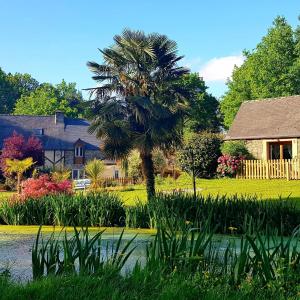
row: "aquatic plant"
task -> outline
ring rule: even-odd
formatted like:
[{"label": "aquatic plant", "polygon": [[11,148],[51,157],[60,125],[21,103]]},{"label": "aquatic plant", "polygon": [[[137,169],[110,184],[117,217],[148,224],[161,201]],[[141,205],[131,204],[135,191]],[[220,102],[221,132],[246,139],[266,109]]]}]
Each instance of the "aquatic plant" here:
[{"label": "aquatic plant", "polygon": [[93,235],[90,234],[88,228],[84,228],[77,230],[75,226],[73,234],[69,236],[66,231],[62,231],[57,237],[53,232],[45,242],[41,231],[42,227],[40,227],[38,232],[37,237],[32,249],[32,266],[33,278],[35,279],[50,275],[65,275],[67,274],[92,275],[109,268],[119,272],[123,267],[135,248],[131,246],[136,237],[135,236],[125,243],[123,240],[124,229],[115,243],[107,244],[105,254],[102,250],[102,235],[104,230],[100,231]]}]

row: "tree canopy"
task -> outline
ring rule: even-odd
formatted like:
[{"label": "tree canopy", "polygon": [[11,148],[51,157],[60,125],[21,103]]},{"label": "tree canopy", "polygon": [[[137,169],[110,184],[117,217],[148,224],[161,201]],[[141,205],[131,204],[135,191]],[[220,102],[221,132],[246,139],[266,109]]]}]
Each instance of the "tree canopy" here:
[{"label": "tree canopy", "polygon": [[225,94],[221,102],[221,110],[224,115],[224,125],[228,128],[231,124],[239,108],[243,101],[264,98],[287,96],[300,93],[300,29],[293,30],[284,17],[277,17],[274,21],[272,26],[253,51],[244,51],[245,60],[242,65],[234,70],[232,78],[227,84],[229,89]]},{"label": "tree canopy", "polygon": [[10,73],[6,74],[0,67],[0,113],[5,114],[11,113],[13,111],[16,101],[23,95],[28,95],[38,87],[39,85],[38,81],[34,79],[31,75],[27,74],[22,74],[18,73],[12,74]]},{"label": "tree canopy", "polygon": [[76,83],[67,83],[63,80],[61,83],[54,86],[48,83],[41,84],[40,86],[28,95],[22,95],[15,105],[14,114],[42,115],[51,115],[55,113],[55,111],[59,110],[63,112],[68,116],[72,117],[76,117],[80,116],[83,112],[83,101],[81,93],[76,90]]},{"label": "tree canopy", "polygon": [[13,113],[18,114],[41,115],[52,115],[56,110],[60,110],[70,117],[76,117],[81,116],[84,112],[83,98],[81,92],[76,89],[76,83],[68,83],[64,80],[55,86],[49,83],[43,83],[41,84],[29,74],[13,73],[5,73],[0,67],[0,114],[9,114]]},{"label": "tree canopy", "polygon": [[222,118],[219,109],[219,102],[217,99],[207,92],[207,87],[203,79],[199,77],[198,73],[194,73],[190,74],[187,74],[183,76],[179,83],[185,90],[189,91],[189,96],[187,100],[187,113],[185,128],[189,133],[195,133],[205,131],[219,132],[221,128]]}]

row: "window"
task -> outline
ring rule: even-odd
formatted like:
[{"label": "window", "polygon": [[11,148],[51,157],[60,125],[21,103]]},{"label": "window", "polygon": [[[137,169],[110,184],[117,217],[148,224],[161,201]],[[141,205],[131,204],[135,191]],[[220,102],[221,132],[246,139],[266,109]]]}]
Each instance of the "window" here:
[{"label": "window", "polygon": [[292,159],[292,142],[290,141],[284,141],[282,142],[273,142],[269,143],[269,159]]},{"label": "window", "polygon": [[44,130],[41,128],[37,128],[33,129],[33,134],[37,136],[43,135],[44,134]]},{"label": "window", "polygon": [[76,146],[75,149],[75,157],[83,157],[83,147],[81,146]]},{"label": "window", "polygon": [[75,180],[81,179],[85,178],[85,173],[83,169],[73,169],[72,172],[72,179]]},{"label": "window", "polygon": [[115,170],[114,173],[115,173],[114,176],[115,179],[119,179],[119,170]]}]

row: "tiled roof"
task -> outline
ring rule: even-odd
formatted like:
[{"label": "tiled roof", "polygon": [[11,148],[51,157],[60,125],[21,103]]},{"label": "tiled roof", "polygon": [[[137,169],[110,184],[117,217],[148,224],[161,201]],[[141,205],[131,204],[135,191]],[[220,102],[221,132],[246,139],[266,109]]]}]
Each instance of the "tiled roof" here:
[{"label": "tiled roof", "polygon": [[277,98],[273,98],[247,101],[242,104],[226,136],[226,140],[251,139],[263,139],[300,137],[300,97],[299,95],[293,96]]},{"label": "tiled roof", "polygon": [[83,141],[87,150],[99,150],[100,142],[95,136],[88,133],[89,122],[87,120],[81,119],[64,118],[64,122],[58,123],[55,122],[55,116],[40,116],[18,115],[0,115],[0,149],[2,148],[4,139],[12,135],[14,131],[28,137],[34,135],[34,131],[37,129],[43,129],[43,135],[37,136],[42,142],[45,150],[70,150],[74,149],[74,143],[79,139]]}]

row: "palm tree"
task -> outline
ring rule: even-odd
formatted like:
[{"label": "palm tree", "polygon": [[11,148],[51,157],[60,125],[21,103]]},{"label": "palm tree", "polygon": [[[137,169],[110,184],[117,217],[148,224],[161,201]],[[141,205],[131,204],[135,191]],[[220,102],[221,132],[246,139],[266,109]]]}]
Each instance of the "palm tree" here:
[{"label": "palm tree", "polygon": [[143,174],[146,180],[147,194],[149,198],[155,194],[154,168],[153,166],[152,151],[157,148],[166,150],[181,143],[182,127],[182,121],[186,109],[185,104],[187,93],[179,84],[179,80],[183,75],[189,73],[188,69],[178,66],[177,62],[183,58],[177,55],[177,44],[165,36],[156,33],[147,35],[140,31],[124,30],[122,34],[114,37],[115,45],[100,51],[104,59],[104,63],[88,62],[87,65],[94,74],[93,78],[99,85],[94,88],[88,89],[94,97],[90,110],[92,122],[90,128],[91,133],[95,132],[98,138],[102,139],[104,152],[111,158],[125,158],[131,150],[138,149],[142,162]]},{"label": "palm tree", "polygon": [[95,159],[88,162],[85,167],[85,172],[87,176],[91,181],[91,186],[89,187],[93,190],[96,190],[101,187],[102,175],[104,171],[105,167],[103,162],[100,160]]},{"label": "palm tree", "polygon": [[6,159],[6,172],[9,174],[16,174],[17,176],[17,193],[20,194],[21,192],[21,183],[22,177],[25,172],[32,167],[34,163],[32,157],[29,157],[22,160],[14,159]]}]

